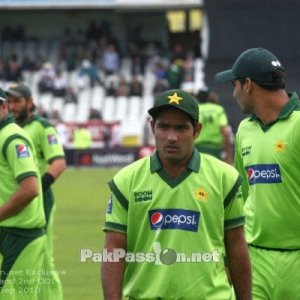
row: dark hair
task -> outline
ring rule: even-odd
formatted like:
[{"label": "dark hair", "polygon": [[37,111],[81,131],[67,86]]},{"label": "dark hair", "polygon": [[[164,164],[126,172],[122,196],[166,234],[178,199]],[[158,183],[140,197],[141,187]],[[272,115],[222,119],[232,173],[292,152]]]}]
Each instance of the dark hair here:
[{"label": "dark hair", "polygon": [[[270,91],[276,91],[281,90],[286,88],[286,83],[284,79],[284,78],[286,75],[285,71],[281,69],[278,69],[272,72],[272,74],[274,81],[272,82],[262,82],[254,80],[253,81],[261,88]],[[242,79],[238,79],[242,86],[246,81],[246,78],[240,78]],[[250,76],[249,78],[252,80]]]}]

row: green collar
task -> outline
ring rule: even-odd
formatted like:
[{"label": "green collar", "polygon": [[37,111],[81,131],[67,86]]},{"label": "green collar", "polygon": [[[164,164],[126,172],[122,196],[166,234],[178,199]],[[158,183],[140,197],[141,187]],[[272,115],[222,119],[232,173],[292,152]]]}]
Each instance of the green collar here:
[{"label": "green collar", "polygon": [[11,123],[14,123],[15,122],[14,117],[10,114],[8,114],[8,116],[1,120],[0,123],[0,130],[4,128],[6,126]]},{"label": "green collar", "polygon": [[151,173],[157,172],[161,179],[165,181],[172,188],[178,185],[188,177],[191,172],[199,172],[200,168],[200,163],[201,159],[199,153],[195,148],[192,155],[192,156],[189,162],[185,171],[179,176],[175,178],[171,178],[165,171],[163,168],[157,152],[157,150],[150,158],[150,169]]},{"label": "green collar", "polygon": [[35,120],[38,119],[38,116],[34,114],[29,118],[29,119],[24,122],[25,123],[20,124],[21,127],[23,127],[28,124],[29,124]]},{"label": "green collar", "polygon": [[254,115],[252,115],[249,119],[249,121],[257,121],[260,125],[263,131],[266,131],[272,127],[278,120],[282,120],[288,118],[291,113],[295,110],[300,110],[300,101],[297,94],[295,92],[293,93],[288,93],[289,97],[289,101],[282,108],[277,119],[266,125],[261,122],[261,120]]}]

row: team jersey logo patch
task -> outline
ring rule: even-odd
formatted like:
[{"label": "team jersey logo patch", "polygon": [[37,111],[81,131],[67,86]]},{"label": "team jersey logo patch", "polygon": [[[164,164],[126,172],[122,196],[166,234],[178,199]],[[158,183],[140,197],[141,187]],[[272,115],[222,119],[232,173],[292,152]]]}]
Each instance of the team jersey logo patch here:
[{"label": "team jersey logo patch", "polygon": [[198,232],[198,227],[200,215],[200,212],[196,211],[187,210],[181,209],[157,209],[148,211],[149,220],[150,224],[150,228],[153,230],[164,229],[175,229],[189,231]]},{"label": "team jersey logo patch", "polygon": [[47,136],[49,146],[50,145],[58,144],[57,143],[57,137],[53,134],[51,134]]},{"label": "team jersey logo patch", "polygon": [[19,158],[30,157],[30,153],[27,145],[23,144],[18,144],[20,145],[16,145],[16,150],[18,159]]},{"label": "team jersey logo patch", "polygon": [[257,164],[259,165],[254,165],[246,167],[249,185],[260,184],[265,184],[280,183],[282,182],[280,168],[278,164]]}]

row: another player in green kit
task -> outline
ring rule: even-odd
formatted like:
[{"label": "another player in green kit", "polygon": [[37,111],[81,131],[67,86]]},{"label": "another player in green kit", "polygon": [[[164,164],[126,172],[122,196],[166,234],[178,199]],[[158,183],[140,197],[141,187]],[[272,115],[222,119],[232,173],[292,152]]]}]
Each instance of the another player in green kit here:
[{"label": "another player in green kit", "polygon": [[16,123],[25,129],[31,137],[36,150],[39,168],[42,179],[42,184],[46,222],[46,228],[48,244],[48,252],[49,260],[45,260],[45,269],[48,270],[49,278],[46,274],[45,282],[51,282],[44,284],[44,288],[40,290],[45,291],[45,297],[49,297],[52,299],[62,299],[62,289],[60,280],[55,270],[53,256],[53,214],[55,207],[51,186],[66,168],[65,158],[63,148],[55,128],[45,119],[33,113],[35,108],[30,90],[25,84],[12,84],[6,91],[7,99],[10,110],[15,115]]},{"label": "another player in green kit", "polygon": [[152,118],[151,125],[155,138],[157,150],[153,155],[140,160],[122,169],[109,184],[112,194],[107,210],[105,226],[106,236],[105,250],[113,256],[102,264],[102,279],[105,299],[121,299],[121,293],[131,299],[231,299],[232,293],[226,274],[223,259],[225,251],[227,255],[235,292],[239,299],[250,299],[250,271],[246,245],[243,235],[242,197],[239,189],[241,181],[238,172],[227,164],[211,156],[199,153],[194,146],[194,141],[201,129],[198,119],[198,104],[190,94],[179,90],[171,90],[163,93],[157,97],[153,108],[148,111]]},{"label": "another player in green kit", "polygon": [[39,292],[40,274],[45,257],[46,251],[45,220],[43,208],[43,203],[39,172],[36,165],[35,150],[30,138],[24,130],[15,124],[13,119],[8,112],[8,105],[3,91],[0,88],[0,258],[1,262],[0,295],[1,300],[21,299],[26,300],[34,300],[39,299]]},{"label": "another player in green kit", "polygon": [[300,159],[300,102],[296,93],[286,93],[285,88],[285,71],[279,59],[272,53],[266,49],[260,48],[252,48],[242,53],[238,58],[231,69],[217,74],[216,79],[219,83],[232,82],[234,87],[234,95],[243,112],[251,115],[240,123],[236,137],[235,158],[235,165],[245,179],[243,185],[243,194],[246,201],[244,210],[246,218],[245,228],[247,241],[249,245],[253,276],[253,287],[252,294],[254,300],[259,299],[280,300],[284,299],[293,300],[299,299],[300,291],[300,183],[299,179]]}]

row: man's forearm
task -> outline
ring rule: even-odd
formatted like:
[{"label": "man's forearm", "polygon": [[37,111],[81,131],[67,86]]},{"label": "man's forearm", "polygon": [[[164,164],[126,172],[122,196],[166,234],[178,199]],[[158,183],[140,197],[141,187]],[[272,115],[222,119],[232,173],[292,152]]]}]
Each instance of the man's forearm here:
[{"label": "man's forearm", "polygon": [[5,204],[0,207],[0,221],[4,220],[10,217],[15,215],[24,209],[38,194],[38,186],[36,177],[31,176],[33,177],[28,177],[22,180],[18,189],[8,200]]},{"label": "man's forearm", "polygon": [[226,244],[226,254],[228,261],[228,267],[231,279],[233,285],[237,300],[251,300],[251,271],[250,262],[249,258],[247,245],[244,238],[243,233],[243,227],[232,229],[227,231],[225,236]]},{"label": "man's forearm", "polygon": [[107,300],[121,300],[122,298],[122,285],[124,270],[124,260],[123,260],[119,262],[106,262],[102,263],[102,284],[104,299]]}]

